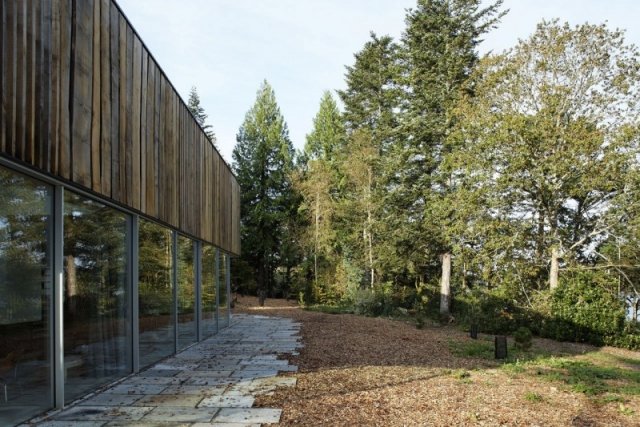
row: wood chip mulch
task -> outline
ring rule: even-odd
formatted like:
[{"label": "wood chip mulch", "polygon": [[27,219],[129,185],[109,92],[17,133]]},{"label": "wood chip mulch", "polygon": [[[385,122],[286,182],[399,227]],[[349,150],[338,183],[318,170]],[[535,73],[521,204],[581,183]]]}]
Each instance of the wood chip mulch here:
[{"label": "wood chip mulch", "polygon": [[[301,334],[304,347],[298,356],[290,358],[291,363],[299,366],[296,388],[281,388],[271,395],[260,396],[256,401],[255,406],[283,408],[280,425],[334,426],[640,426],[640,398],[630,395],[622,408],[620,402],[603,403],[584,394],[574,392],[561,383],[540,379],[530,375],[508,373],[492,360],[457,357],[449,350],[449,342],[467,340],[467,335],[457,327],[432,325],[419,330],[412,324],[391,319],[371,318],[347,314],[334,315],[303,310],[294,303],[282,300],[267,300],[265,307],[259,307],[254,297],[239,297],[233,311],[293,318],[302,324]],[[548,340],[536,340],[536,344],[557,352],[574,354],[607,350],[583,345],[558,343]]]}]

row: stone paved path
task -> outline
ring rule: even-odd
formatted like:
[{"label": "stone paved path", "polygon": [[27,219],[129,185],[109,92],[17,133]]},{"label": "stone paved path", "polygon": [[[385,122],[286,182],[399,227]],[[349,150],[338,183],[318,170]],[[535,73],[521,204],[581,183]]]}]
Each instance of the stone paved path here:
[{"label": "stone paved path", "polygon": [[123,381],[37,423],[39,427],[166,426],[226,426],[230,427],[251,426],[279,422],[282,409],[272,408],[252,408],[255,395],[272,392],[277,387],[292,387],[297,381],[293,376],[278,377],[278,372],[296,372],[298,367],[289,364],[287,360],[278,359],[278,355],[296,352],[301,346],[298,333],[301,326],[290,319],[238,314],[233,316],[231,326],[212,337]]}]

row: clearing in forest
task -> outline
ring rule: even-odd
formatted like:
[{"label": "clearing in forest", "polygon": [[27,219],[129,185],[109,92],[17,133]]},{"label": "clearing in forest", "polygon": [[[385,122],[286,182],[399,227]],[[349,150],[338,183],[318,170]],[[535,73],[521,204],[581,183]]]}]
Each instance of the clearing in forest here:
[{"label": "clearing in forest", "polygon": [[245,297],[238,300],[235,311],[256,314],[289,317],[301,322],[304,347],[291,362],[299,366],[297,386],[293,389],[283,389],[257,400],[255,406],[284,408],[280,425],[379,425],[390,426],[413,425],[509,425],[640,426],[640,353],[626,350],[536,339],[530,351],[516,351],[509,340],[509,359],[505,362],[494,361],[492,337],[480,334],[478,341],[470,339],[467,333],[454,326],[427,325],[420,330],[408,322],[381,318],[371,318],[349,314],[329,314],[301,309],[294,303],[281,300],[267,300],[266,307],[258,307],[256,298]]}]

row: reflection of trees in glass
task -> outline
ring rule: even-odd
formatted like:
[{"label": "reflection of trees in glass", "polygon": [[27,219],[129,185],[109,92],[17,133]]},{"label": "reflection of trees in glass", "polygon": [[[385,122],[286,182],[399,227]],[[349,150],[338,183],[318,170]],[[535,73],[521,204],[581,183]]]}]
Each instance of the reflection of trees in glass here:
[{"label": "reflection of trees in glass", "polygon": [[48,187],[24,176],[0,167],[0,324],[8,324],[29,321],[37,321],[46,318],[43,289],[43,283],[48,280],[47,276],[49,266],[46,254],[48,221],[50,220],[50,205],[51,199]]},{"label": "reflection of trees in glass", "polygon": [[13,425],[50,408],[52,404],[50,377],[50,356],[48,350],[50,346],[49,310],[51,290],[50,257],[48,253],[48,232],[52,215],[51,187],[0,166],[0,376],[5,384],[0,385],[0,425]]},{"label": "reflection of trees in glass", "polygon": [[175,333],[174,321],[173,286],[172,270],[173,260],[172,232],[168,229],[152,222],[141,219],[139,223],[138,281],[139,285],[139,324],[140,366],[146,366],[173,353]]},{"label": "reflection of trees in glass", "polygon": [[140,219],[139,226],[139,292],[140,316],[171,315],[173,306],[172,275],[172,242],[170,230],[152,222]]},{"label": "reflection of trees in glass", "polygon": [[68,370],[65,397],[67,401],[93,388],[128,372],[126,314],[126,251],[127,219],[126,215],[114,209],[69,191],[65,191],[64,204],[64,245],[65,275],[64,332],[65,359],[78,358],[78,368]]},{"label": "reflection of trees in glass", "polygon": [[178,316],[179,330],[178,339],[179,347],[181,348],[195,341],[195,290],[194,257],[194,242],[189,238],[182,236],[178,236],[177,247],[178,254],[177,274]]},{"label": "reflection of trees in glass", "polygon": [[228,297],[228,291],[227,287],[226,280],[227,263],[228,255],[220,252],[219,269],[219,317],[220,327],[224,327],[228,326],[229,322]]},{"label": "reflection of trees in glass", "polygon": [[70,192],[65,191],[64,234],[65,278],[66,301],[70,309],[69,314],[81,318],[97,318],[103,316],[119,316],[124,313],[125,273],[125,252],[126,216],[112,208]]},{"label": "reflection of trees in glass", "polygon": [[217,326],[216,321],[216,279],[215,275],[216,253],[216,248],[210,245],[203,245],[202,250],[202,280],[201,284],[202,288],[202,312],[204,332],[205,337],[216,333]]}]

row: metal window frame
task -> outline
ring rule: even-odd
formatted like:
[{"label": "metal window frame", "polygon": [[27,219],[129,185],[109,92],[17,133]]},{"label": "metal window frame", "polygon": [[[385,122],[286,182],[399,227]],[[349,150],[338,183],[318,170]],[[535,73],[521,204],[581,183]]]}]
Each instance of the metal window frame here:
[{"label": "metal window frame", "polygon": [[52,338],[53,358],[53,367],[51,374],[53,378],[54,396],[54,408],[59,409],[64,408],[65,401],[64,354],[64,310],[63,306],[64,298],[64,265],[63,261],[64,247],[64,188],[60,185],[54,186],[53,223],[53,251],[51,255],[53,258],[53,275],[54,279],[53,288],[53,334]]},{"label": "metal window frame", "polygon": [[227,311],[227,327],[229,327],[231,323],[231,291],[230,287],[231,273],[231,257],[226,253],[225,262],[225,271],[226,291],[227,299],[226,297]]},{"label": "metal window frame", "polygon": [[[128,307],[126,320],[129,324],[127,340],[130,344],[127,349],[128,363],[128,371],[140,372],[139,317],[139,223],[141,217],[171,231],[172,261],[171,281],[173,302],[173,354],[179,353],[178,340],[178,236],[182,235],[194,242],[194,252],[196,307],[195,319],[197,342],[205,340],[202,319],[202,248],[204,244],[211,245],[215,251],[214,282],[216,294],[214,335],[220,331],[220,291],[221,287],[220,272],[221,254],[227,254],[221,248],[194,237],[183,234],[172,226],[157,219],[142,215],[99,194],[77,187],[71,183],[39,171],[19,162],[0,156],[0,165],[11,171],[22,174],[52,187],[52,219],[48,225],[49,239],[48,246],[51,259],[49,267],[52,271],[50,284],[49,305],[50,341],[48,347],[50,352],[52,367],[49,374],[52,391],[52,409],[63,409],[65,405],[64,352],[64,195],[67,190],[116,210],[127,217],[126,266],[127,282],[126,286]],[[230,256],[225,259],[226,270],[224,284],[227,290],[227,316],[230,323]]]},{"label": "metal window frame", "polygon": [[202,315],[202,291],[201,287],[202,283],[202,267],[201,250],[202,246],[201,242],[196,240],[193,246],[194,253],[195,299],[196,299],[194,308],[195,312],[194,314],[196,334],[196,342],[200,342],[203,338]]},{"label": "metal window frame", "polygon": [[131,327],[127,329],[131,332],[130,341],[131,355],[129,359],[131,362],[130,371],[136,373],[140,371],[139,324],[139,217],[136,215],[130,215],[129,220],[130,225],[128,231],[130,232],[128,240],[129,246],[128,271],[129,269],[129,287],[130,315]]},{"label": "metal window frame", "polygon": [[219,318],[220,308],[220,251],[216,246],[215,251],[215,273],[214,271],[215,278],[216,300],[216,312],[215,316],[216,320],[216,335],[220,330],[220,320]]},{"label": "metal window frame", "polygon": [[178,333],[179,335],[178,326],[178,291],[177,268],[178,270],[177,261],[178,260],[177,253],[177,245],[178,233],[174,230],[172,230],[172,279],[173,301],[173,312],[174,334],[174,350],[173,354],[175,354],[179,351],[178,348]]}]

